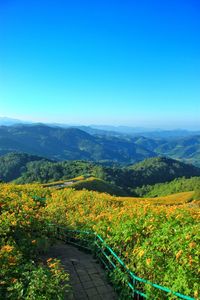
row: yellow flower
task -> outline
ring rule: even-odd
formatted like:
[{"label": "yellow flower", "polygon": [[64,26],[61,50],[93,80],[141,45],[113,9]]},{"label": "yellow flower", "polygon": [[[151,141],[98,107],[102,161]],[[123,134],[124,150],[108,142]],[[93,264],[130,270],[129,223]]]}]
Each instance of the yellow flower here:
[{"label": "yellow flower", "polygon": [[191,236],[189,234],[187,235],[186,236],[186,240],[189,240]]},{"label": "yellow flower", "polygon": [[149,265],[150,265],[151,261],[151,258],[147,258],[146,260],[146,264]]},{"label": "yellow flower", "polygon": [[53,268],[58,264],[54,263],[51,263],[53,264],[49,264],[50,269],[51,268]]},{"label": "yellow flower", "polygon": [[32,240],[31,243],[34,244],[36,243],[36,240]]},{"label": "yellow flower", "polygon": [[2,251],[9,252],[11,252],[13,249],[13,247],[9,245],[6,245],[2,247]]},{"label": "yellow flower", "polygon": [[189,242],[189,247],[192,248],[193,248],[197,245],[196,244],[195,242],[191,242],[190,244]]},{"label": "yellow flower", "polygon": [[179,259],[183,252],[183,250],[179,250],[176,254],[176,259]]},{"label": "yellow flower", "polygon": [[140,250],[138,256],[141,257],[144,255],[145,251],[144,250]]},{"label": "yellow flower", "polygon": [[129,255],[129,253],[127,251],[125,254],[125,257],[128,257]]},{"label": "yellow flower", "polygon": [[194,291],[194,297],[197,298],[198,296],[198,291],[196,291],[198,290]]},{"label": "yellow flower", "polygon": [[193,256],[189,255],[189,264],[192,265],[193,261],[192,257]]}]

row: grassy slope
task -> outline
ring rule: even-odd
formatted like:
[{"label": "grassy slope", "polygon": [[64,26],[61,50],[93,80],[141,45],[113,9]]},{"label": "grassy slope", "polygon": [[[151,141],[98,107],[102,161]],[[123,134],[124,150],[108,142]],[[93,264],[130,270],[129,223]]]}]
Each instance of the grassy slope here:
[{"label": "grassy slope", "polygon": [[192,177],[188,179],[186,178],[178,178],[170,182],[163,183],[159,183],[154,185],[150,185],[144,186],[140,188],[137,188],[134,190],[137,196],[142,197],[154,197],[165,196],[182,192],[196,191],[200,189],[200,177]]},{"label": "grassy slope", "polygon": [[131,201],[135,201],[138,203],[144,203],[146,204],[147,202],[154,205],[177,205],[191,202],[193,200],[194,192],[192,191],[190,192],[183,192],[170,195],[166,196],[153,198],[147,197],[143,198],[137,197],[120,197],[121,200],[130,202]]},{"label": "grassy slope", "polygon": [[[64,188],[73,188],[76,190],[83,190],[94,191],[98,193],[106,193],[112,195],[114,195],[113,200],[122,201],[142,203],[149,203],[157,205],[177,205],[191,202],[194,198],[194,191],[189,191],[176,193],[155,197],[148,196],[144,197],[128,197],[124,195],[122,190],[116,186],[112,185],[107,182],[97,178],[93,177],[88,178],[84,180],[82,176],[74,178],[68,181],[74,181],[74,183],[68,187]],[[44,187],[54,187],[61,184],[65,183],[67,181],[59,181],[41,185]],[[121,196],[114,196],[119,194]]]},{"label": "grassy slope", "polygon": [[[198,185],[200,181],[200,177],[196,177],[189,179],[181,178],[171,182],[170,183],[158,184],[154,186],[147,186],[149,189],[148,193],[142,197],[127,197],[123,190],[116,186],[98,178],[93,177],[85,178],[82,176],[78,176],[80,177],[73,178],[66,181],[66,180],[57,181],[45,184],[43,184],[43,187],[58,187],[63,184],[67,182],[74,182],[70,185],[65,187],[59,187],[61,188],[73,188],[76,190],[83,190],[94,191],[102,193],[107,193],[111,195],[118,196],[117,199],[129,200],[134,201],[150,201],[156,204],[180,204],[189,202],[193,199],[194,195],[194,188],[196,191],[196,185]],[[120,198],[121,195],[124,198]],[[195,186],[194,181],[196,184]]]},{"label": "grassy slope", "polygon": [[[71,179],[73,180],[68,180],[69,182],[71,181],[75,182],[68,187],[69,188],[73,188],[77,190],[81,190],[85,189],[91,191],[95,191],[100,192],[107,193],[111,195],[116,195],[125,196],[123,190],[114,185],[107,182],[98,178],[92,177],[85,179],[82,177],[80,176],[76,178]],[[53,183],[49,184],[44,186],[51,186],[55,184],[56,183]],[[67,181],[63,181],[59,183],[63,183]]]}]

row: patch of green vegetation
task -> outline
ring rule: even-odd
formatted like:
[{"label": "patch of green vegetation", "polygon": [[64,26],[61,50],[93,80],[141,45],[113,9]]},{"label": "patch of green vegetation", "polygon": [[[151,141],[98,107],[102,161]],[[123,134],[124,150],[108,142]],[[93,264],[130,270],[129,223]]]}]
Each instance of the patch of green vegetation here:
[{"label": "patch of green vegetation", "polygon": [[141,186],[145,183],[146,184],[151,184],[168,182],[176,178],[183,177],[190,178],[188,177],[196,176],[200,176],[200,169],[192,165],[186,164],[182,162],[170,158],[162,157],[155,157],[157,158],[152,158],[145,160],[130,167],[131,170],[135,172],[136,177],[135,181],[134,186]]},{"label": "patch of green vegetation", "polygon": [[95,175],[96,171],[98,174],[98,169],[99,167],[94,164],[89,162],[79,161],[73,161],[55,162],[45,161],[47,162],[39,161],[32,161],[26,165],[26,170],[22,173],[20,177],[14,181],[19,184],[36,182],[43,183],[66,180],[82,175]]},{"label": "patch of green vegetation", "polygon": [[41,157],[33,155],[31,155],[23,153],[9,153],[5,155],[0,157],[0,180],[7,182],[11,181],[21,176],[22,173],[26,171],[26,165],[30,162],[34,161],[37,162],[41,161],[40,164],[44,164],[48,161],[47,160]]},{"label": "patch of green vegetation", "polygon": [[75,188],[76,190],[80,190],[85,189],[90,191],[94,191],[107,193],[111,195],[113,195],[126,196],[126,195],[123,190],[114,185],[107,182],[98,178],[92,177],[90,177],[90,178],[78,181],[71,185],[70,184],[70,188]]},{"label": "patch of green vegetation", "polygon": [[188,179],[184,177],[182,178],[177,178],[170,182],[156,184],[154,185],[147,185],[133,190],[134,193],[141,197],[154,197],[165,196],[181,192],[192,191],[196,191],[195,194],[196,196],[200,190],[200,177],[193,177]]},{"label": "patch of green vegetation", "polygon": [[[57,162],[44,159],[40,157],[19,153],[12,153],[0,157],[0,180],[7,182],[13,180],[19,184],[39,182],[43,184],[50,183],[66,181],[75,178],[78,180],[93,177],[97,178],[117,188],[111,193],[115,195],[122,195],[139,196],[148,195],[154,197],[154,194],[157,195],[157,189],[149,195],[151,188],[146,186],[160,183],[169,182],[177,178],[183,177],[188,178],[196,176],[200,176],[200,169],[191,165],[188,165],[179,161],[163,157],[152,158],[128,167],[121,166],[116,164],[112,166],[106,166],[103,164],[85,161],[69,161]],[[177,183],[172,187],[167,185],[165,195],[169,194],[168,188],[172,190],[172,193],[191,190],[188,186],[183,187]],[[159,194],[163,195],[162,187],[159,187]],[[103,189],[99,190],[107,192],[107,187]]]},{"label": "patch of green vegetation", "polygon": [[195,190],[193,198],[196,200],[200,200],[200,185],[196,188],[195,189]]}]

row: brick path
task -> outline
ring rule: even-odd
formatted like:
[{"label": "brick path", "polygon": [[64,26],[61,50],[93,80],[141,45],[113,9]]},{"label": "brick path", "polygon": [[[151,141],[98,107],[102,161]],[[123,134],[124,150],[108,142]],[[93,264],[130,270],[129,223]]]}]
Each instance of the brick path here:
[{"label": "brick path", "polygon": [[[111,285],[108,284],[106,277],[105,272],[91,255],[81,251],[74,247],[70,245],[59,243],[59,244],[52,246],[48,252],[48,257],[55,257],[60,259],[65,269],[70,275],[70,284],[73,290],[73,294],[69,300],[88,300],[114,300],[118,299],[118,298]],[[69,299],[69,297],[65,298]]]}]

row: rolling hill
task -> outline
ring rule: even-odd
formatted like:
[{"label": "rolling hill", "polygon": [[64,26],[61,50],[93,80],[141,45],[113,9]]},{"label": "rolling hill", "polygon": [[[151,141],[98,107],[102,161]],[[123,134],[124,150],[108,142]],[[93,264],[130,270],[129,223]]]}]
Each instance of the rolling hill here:
[{"label": "rolling hill", "polygon": [[189,136],[173,138],[165,138],[167,139],[161,138],[150,138],[142,136],[134,138],[134,143],[151,151],[157,155],[158,156],[167,156],[176,159],[178,159],[184,162],[193,164],[200,167],[200,135],[189,135]]},{"label": "rolling hill", "polygon": [[84,189],[92,191],[107,193],[111,195],[126,196],[127,196],[126,193],[123,192],[122,188],[120,188],[116,186],[101,179],[93,177],[89,177],[91,178],[84,179],[76,182],[71,185],[70,184],[70,188],[73,188],[77,190],[82,190]]},{"label": "rolling hill", "polygon": [[162,183],[158,183],[154,185],[148,185],[138,188],[135,189],[135,193],[140,197],[152,197],[165,196],[177,193],[183,192],[196,191],[200,190],[200,176],[196,177],[186,178],[185,177],[177,178],[169,182]]},{"label": "rolling hill", "polygon": [[[17,153],[10,153],[0,157],[0,179],[6,182],[14,180],[17,183],[27,183],[38,182],[43,183],[52,182],[60,180],[68,180],[78,176],[91,177],[95,177],[96,182],[84,181],[83,184],[95,188],[99,187],[100,191],[109,192],[118,195],[131,195],[138,194],[134,189],[144,186],[173,181],[176,178],[182,178],[180,177],[190,178],[196,176],[200,176],[200,169],[194,166],[183,163],[179,161],[163,157],[151,158],[135,164],[125,167],[118,165],[110,166],[106,166],[102,164],[86,161],[66,161],[58,162],[27,154]],[[139,194],[144,194],[149,192],[144,189],[144,191],[139,191]],[[83,186],[79,180],[78,186]],[[115,187],[115,192],[111,189]]]},{"label": "rolling hill", "polygon": [[200,135],[194,135],[196,136],[192,136],[181,138],[177,140],[173,140],[169,142],[164,143],[158,147],[159,148],[154,149],[158,154],[161,153],[165,155],[169,156],[173,158],[178,158],[183,161],[195,164],[195,165],[200,166]]},{"label": "rolling hill", "polygon": [[130,190],[131,189],[137,187],[141,187],[144,185],[152,185],[158,183],[162,183],[171,181],[177,178],[183,177],[188,178],[195,176],[200,176],[200,168],[172,159],[164,157],[154,157],[156,158],[151,158],[127,167],[122,169],[119,175],[119,171],[115,170],[115,176],[113,176],[115,184],[118,186],[122,186]]},{"label": "rolling hill", "polygon": [[7,153],[9,154],[0,157],[0,180],[7,182],[11,181],[21,176],[22,173],[26,171],[26,167],[29,162],[38,161],[47,162],[47,160],[41,157],[36,156],[22,153]]},{"label": "rolling hill", "polygon": [[181,136],[182,131],[178,135],[178,132],[158,132],[159,134],[152,132],[148,132],[148,134],[133,136],[116,132],[104,131],[100,129],[95,129],[88,126],[70,127],[64,128],[53,125],[49,126],[42,124],[18,124],[11,126],[0,126],[0,155],[12,152],[23,152],[59,161],[66,160],[83,160],[101,162],[105,164],[118,163],[126,165],[141,161],[147,158],[159,156],[166,156],[196,165],[200,167],[200,135],[183,131],[186,136]]},{"label": "rolling hill", "polygon": [[40,125],[28,125],[4,126],[0,126],[0,155],[12,152],[25,152],[33,155],[37,155],[56,160],[82,160],[105,161],[114,161],[122,163],[131,163],[142,160],[146,158],[155,156],[156,154],[149,150],[141,146],[136,144],[129,139],[107,136],[101,137],[91,135],[82,130],[75,128],[66,128],[50,127],[42,124]]}]

